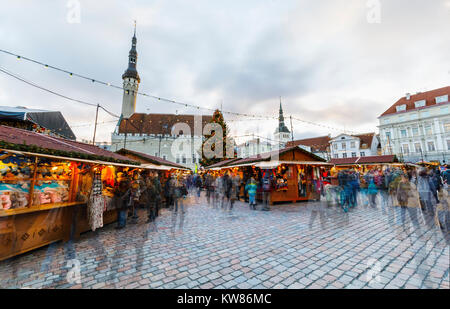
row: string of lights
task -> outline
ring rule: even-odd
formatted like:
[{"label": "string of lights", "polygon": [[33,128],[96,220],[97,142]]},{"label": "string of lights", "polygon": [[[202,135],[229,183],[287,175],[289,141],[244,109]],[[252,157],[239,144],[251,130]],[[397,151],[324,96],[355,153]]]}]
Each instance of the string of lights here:
[{"label": "string of lights", "polygon": [[[96,124],[92,123],[87,123],[85,124],[78,124],[72,125],[69,127],[73,128],[86,127],[94,126]],[[97,122],[97,125],[100,125],[113,123],[117,123],[117,119],[113,120],[100,122]]]},{"label": "string of lights", "polygon": [[[24,60],[43,66],[44,68],[48,68],[67,74],[72,77],[77,77],[95,83],[103,85],[124,91],[125,89],[121,86],[115,85],[112,83],[103,81],[70,71],[48,64],[8,51],[0,49],[2,53],[16,57],[19,60]],[[191,108],[199,110],[205,110],[213,112],[217,109],[214,108],[210,108],[178,101],[157,96],[144,92],[140,91],[136,93],[141,96],[156,99],[156,100]],[[359,134],[355,131],[334,127],[301,119],[297,117],[292,117],[294,120],[311,125],[328,129],[339,132],[347,132],[353,134]],[[221,110],[222,114],[241,116],[251,118],[258,118],[258,120],[272,120],[278,118],[275,116],[268,116],[258,115]],[[105,111],[115,117],[119,118],[120,117],[106,110],[103,106],[99,106]]]},{"label": "string of lights", "polygon": [[90,106],[96,107],[98,106],[103,110],[112,116],[117,118],[121,118],[120,117],[109,111],[102,106],[98,104],[88,102],[77,99],[72,98],[70,97],[54,91],[41,86],[22,77],[8,70],[3,67],[0,67],[0,72],[1,72],[16,79],[29,85],[44,91],[60,97],[70,101]]}]

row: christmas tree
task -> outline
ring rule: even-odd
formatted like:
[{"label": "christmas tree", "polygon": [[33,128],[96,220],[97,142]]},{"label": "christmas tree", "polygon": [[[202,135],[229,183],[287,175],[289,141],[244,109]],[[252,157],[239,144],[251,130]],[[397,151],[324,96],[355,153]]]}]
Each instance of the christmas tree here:
[{"label": "christmas tree", "polygon": [[[236,157],[236,153],[234,149],[234,143],[233,139],[228,136],[229,130],[222,113],[217,109],[214,113],[212,117],[211,123],[215,123],[221,126],[223,134],[222,138],[216,139],[211,146],[212,138],[219,132],[212,131],[210,135],[205,135],[205,140],[202,145],[202,153],[201,151],[202,158],[200,162],[201,166],[207,166],[229,159]],[[211,149],[214,153],[217,149],[215,148],[222,149],[222,155],[218,157],[209,158],[205,155],[207,150]],[[226,150],[228,146],[230,149]]]}]

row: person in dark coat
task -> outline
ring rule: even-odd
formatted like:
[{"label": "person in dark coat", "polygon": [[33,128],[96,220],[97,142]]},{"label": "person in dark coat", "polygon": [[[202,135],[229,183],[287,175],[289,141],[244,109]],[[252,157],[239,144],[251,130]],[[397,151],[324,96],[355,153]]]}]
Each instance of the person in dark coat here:
[{"label": "person in dark coat", "polygon": [[116,206],[118,210],[118,225],[115,229],[123,229],[126,225],[127,216],[129,208],[132,202],[131,197],[131,190],[129,182],[126,180],[124,180],[119,183],[119,187],[115,190],[114,194],[116,201]]},{"label": "person in dark coat", "polygon": [[164,195],[166,203],[166,208],[170,208],[171,209],[173,205],[174,188],[171,181],[171,178],[168,178],[165,183],[164,186]]},{"label": "person in dark coat", "polygon": [[161,193],[162,189],[158,173],[156,171],[153,175],[152,181],[154,189],[155,197],[155,217],[157,217],[159,216],[159,212],[161,208],[162,199],[161,197]]}]

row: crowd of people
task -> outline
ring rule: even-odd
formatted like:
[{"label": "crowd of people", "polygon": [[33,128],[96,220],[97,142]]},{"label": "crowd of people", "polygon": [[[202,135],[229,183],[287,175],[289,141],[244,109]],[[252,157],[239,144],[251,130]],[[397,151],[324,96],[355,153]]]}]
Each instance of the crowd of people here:
[{"label": "crowd of people", "polygon": [[340,170],[337,175],[338,182],[337,191],[332,191],[333,187],[330,183],[324,192],[334,195],[331,199],[327,198],[329,202],[333,199],[338,202],[345,212],[358,205],[367,205],[373,208],[380,206],[382,213],[390,216],[392,222],[396,216],[399,225],[405,226],[407,213],[416,228],[420,230],[419,217],[423,216],[425,224],[430,225],[437,224],[442,230],[449,231],[450,227],[449,195],[450,191],[450,170],[446,168],[443,172],[438,168],[429,168],[425,167],[415,168],[393,167],[384,169],[378,168],[370,169],[363,173],[353,169]]},{"label": "crowd of people", "polygon": [[[379,208],[382,214],[388,216],[390,224],[397,218],[397,226],[405,226],[407,214],[415,228],[420,231],[421,222],[429,226],[436,225],[444,231],[450,231],[450,211],[449,206],[450,194],[450,168],[442,171],[438,168],[407,168],[407,166],[396,167],[392,167],[367,169],[363,172],[359,169],[347,169],[341,170],[335,175],[337,179],[337,185],[333,185],[328,181],[324,180],[322,193],[327,202],[337,202],[346,213],[352,208],[366,205],[373,208]],[[227,172],[221,175],[209,172],[201,174],[178,175],[174,174],[167,179],[163,178],[156,172],[150,172],[146,174],[137,174],[131,179],[121,179],[115,193],[115,201],[119,210],[118,229],[124,228],[128,219],[133,223],[137,223],[139,207],[147,209],[147,223],[154,222],[158,216],[162,207],[169,208],[174,215],[178,214],[185,215],[184,200],[189,193],[199,202],[201,192],[205,191],[207,204],[216,209],[221,209],[231,212],[236,201],[240,199],[242,193],[251,210],[257,210],[256,200],[257,192],[261,192],[262,204],[261,210],[269,210],[270,193],[274,189],[270,181],[266,183],[263,179],[256,180],[254,176],[250,175],[244,179],[237,173]]]},{"label": "crowd of people", "polygon": [[154,222],[159,215],[160,211],[163,206],[172,210],[174,214],[179,213],[184,214],[184,206],[183,199],[188,195],[187,186],[187,178],[182,176],[173,175],[169,178],[163,180],[163,184],[161,183],[162,177],[156,172],[148,172],[150,173],[137,174],[131,179],[121,179],[114,193],[116,207],[119,211],[117,229],[121,229],[125,227],[129,216],[131,219],[131,223],[137,223],[138,218],[138,209],[141,208],[147,209],[147,223]]}]

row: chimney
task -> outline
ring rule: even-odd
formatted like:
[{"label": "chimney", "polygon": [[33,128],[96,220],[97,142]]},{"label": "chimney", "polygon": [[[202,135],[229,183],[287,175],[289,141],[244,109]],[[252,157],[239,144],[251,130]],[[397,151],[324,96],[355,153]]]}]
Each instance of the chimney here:
[{"label": "chimney", "polygon": [[410,100],[411,94],[410,93],[406,93],[406,99],[409,100]]}]

